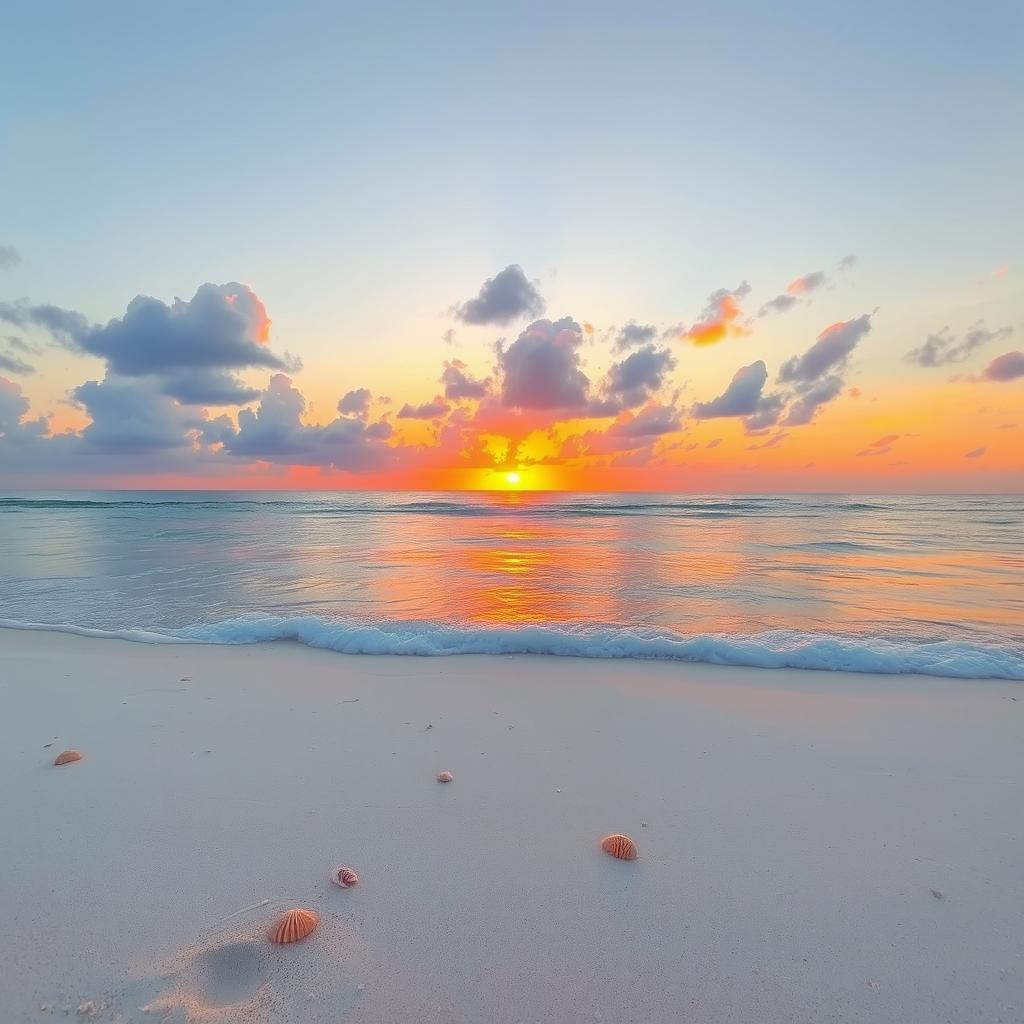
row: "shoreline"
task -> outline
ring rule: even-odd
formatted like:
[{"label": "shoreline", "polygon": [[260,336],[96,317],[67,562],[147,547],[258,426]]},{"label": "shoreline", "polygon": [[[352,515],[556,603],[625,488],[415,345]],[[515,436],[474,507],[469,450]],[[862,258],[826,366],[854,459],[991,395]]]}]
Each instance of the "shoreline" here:
[{"label": "shoreline", "polygon": [[[0,993],[12,1024],[68,1013],[101,1021],[550,1021],[900,1021],[1019,1019],[1024,1011],[1020,797],[1024,782],[1024,693],[1016,682],[725,667],[681,662],[465,654],[457,657],[345,656],[288,642],[242,646],[147,644],[0,628],[0,747],[4,934],[0,941]],[[273,948],[262,938],[270,916],[285,905],[309,906],[322,916],[319,931],[295,947]],[[636,863],[614,862],[596,845],[606,832],[627,832],[641,848]],[[339,863],[356,868],[361,885],[341,891],[328,878]],[[84,761],[54,769],[53,755],[67,746],[83,751]],[[455,772],[452,786],[434,782],[442,768]]]},{"label": "shoreline", "polygon": [[161,632],[145,628],[108,629],[70,624],[24,621],[0,618],[0,630],[64,634],[78,637],[146,644],[237,647],[291,641],[307,648],[348,655],[417,657],[510,656],[571,658],[592,661],[657,662],[732,668],[830,672],[864,675],[925,676],[929,678],[1024,681],[1024,648],[1007,641],[1001,644],[947,640],[894,641],[885,638],[778,629],[752,634],[675,634],[664,629],[524,624],[496,627],[396,621],[378,625],[341,622],[312,615],[279,616],[261,613]]}]

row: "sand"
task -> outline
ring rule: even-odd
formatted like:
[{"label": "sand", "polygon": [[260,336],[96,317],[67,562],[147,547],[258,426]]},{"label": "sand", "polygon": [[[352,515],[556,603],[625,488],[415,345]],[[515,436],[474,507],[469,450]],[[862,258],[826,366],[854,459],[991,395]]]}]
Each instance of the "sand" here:
[{"label": "sand", "polygon": [[[522,657],[397,658],[341,656],[284,643],[247,647],[159,646],[0,629],[0,1020],[328,1022],[814,1022],[1023,1021],[1024,1012],[1024,689],[1017,683]],[[322,923],[310,939],[291,947],[271,947],[263,936],[277,912],[291,905],[315,909]],[[597,845],[610,830],[629,833],[641,849],[634,864],[612,860]],[[361,884],[347,891],[330,884],[330,871],[342,863],[357,869]],[[84,760],[57,769],[51,761],[66,746],[82,750]],[[444,768],[456,775],[449,786],[435,780]]]}]

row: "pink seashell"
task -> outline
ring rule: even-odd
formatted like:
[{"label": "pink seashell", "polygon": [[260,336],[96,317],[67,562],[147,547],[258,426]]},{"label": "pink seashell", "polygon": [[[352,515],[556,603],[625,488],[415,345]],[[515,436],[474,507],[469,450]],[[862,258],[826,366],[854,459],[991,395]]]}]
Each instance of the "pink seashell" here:
[{"label": "pink seashell", "polygon": [[601,848],[607,853],[615,858],[629,861],[636,860],[638,856],[637,847],[631,838],[622,834],[612,834],[603,838],[601,842]]},{"label": "pink seashell", "polygon": [[54,766],[60,766],[74,762],[82,759],[82,754],[75,750],[70,749],[64,751],[58,755],[54,762]]},{"label": "pink seashell", "polygon": [[345,888],[357,885],[359,881],[358,875],[352,868],[342,866],[338,868],[333,872],[331,877],[333,882],[340,887]]},{"label": "pink seashell", "polygon": [[446,770],[441,772],[437,776],[437,781],[441,783],[449,783],[453,781],[454,777],[452,772]]}]

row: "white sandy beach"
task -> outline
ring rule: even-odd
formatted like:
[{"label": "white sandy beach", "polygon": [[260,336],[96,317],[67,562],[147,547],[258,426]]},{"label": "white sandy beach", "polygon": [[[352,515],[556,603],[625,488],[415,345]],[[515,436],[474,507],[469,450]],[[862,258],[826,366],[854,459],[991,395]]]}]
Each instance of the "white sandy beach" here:
[{"label": "white sandy beach", "polygon": [[[399,658],[342,656],[283,643],[244,647],[156,646],[0,629],[0,1021],[11,1024],[69,1017],[107,1022],[541,1022],[894,1022],[1024,1021],[1024,688],[1016,683],[528,657]],[[263,936],[276,912],[291,905],[315,909],[322,921],[314,936],[292,947],[270,946]],[[600,853],[598,840],[609,831],[628,832],[641,848],[638,862],[622,863]],[[356,868],[362,884],[342,891],[328,880],[339,863]],[[51,760],[68,746],[83,751],[85,760],[57,769]],[[441,768],[456,773],[451,786],[434,781]]]}]

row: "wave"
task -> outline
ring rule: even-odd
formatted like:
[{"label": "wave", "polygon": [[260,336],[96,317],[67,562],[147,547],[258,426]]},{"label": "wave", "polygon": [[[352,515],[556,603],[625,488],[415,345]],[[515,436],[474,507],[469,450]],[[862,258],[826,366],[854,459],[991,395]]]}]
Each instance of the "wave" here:
[{"label": "wave", "polygon": [[175,509],[225,512],[263,510],[318,517],[337,517],[375,515],[406,515],[478,518],[508,517],[523,518],[562,518],[647,517],[702,519],[813,517],[823,514],[872,512],[884,507],[867,502],[831,499],[825,502],[809,497],[783,496],[716,499],[696,496],[690,499],[635,501],[613,500],[539,500],[534,497],[524,504],[509,504],[502,500],[453,501],[438,499],[407,501],[379,501],[352,499],[282,499],[227,497],[207,498],[197,496],[189,499],[155,498],[129,498],[111,499],[56,497],[20,498],[0,497],[0,512]]},{"label": "wave", "polygon": [[167,631],[136,629],[98,629],[80,626],[0,620],[0,627],[65,632],[83,636],[113,638],[143,643],[244,645],[275,641],[294,641],[310,647],[347,654],[427,656],[478,655],[543,655],[603,659],[657,660],[772,669],[821,670],[881,674],[913,674],[952,678],[1024,680],[1024,646],[1009,642],[917,641],[836,635],[780,629],[751,634],[708,634],[687,636],[603,627],[555,628],[535,626],[508,628],[459,627],[430,623],[393,623],[383,626],[348,624],[312,616],[251,615]]}]

